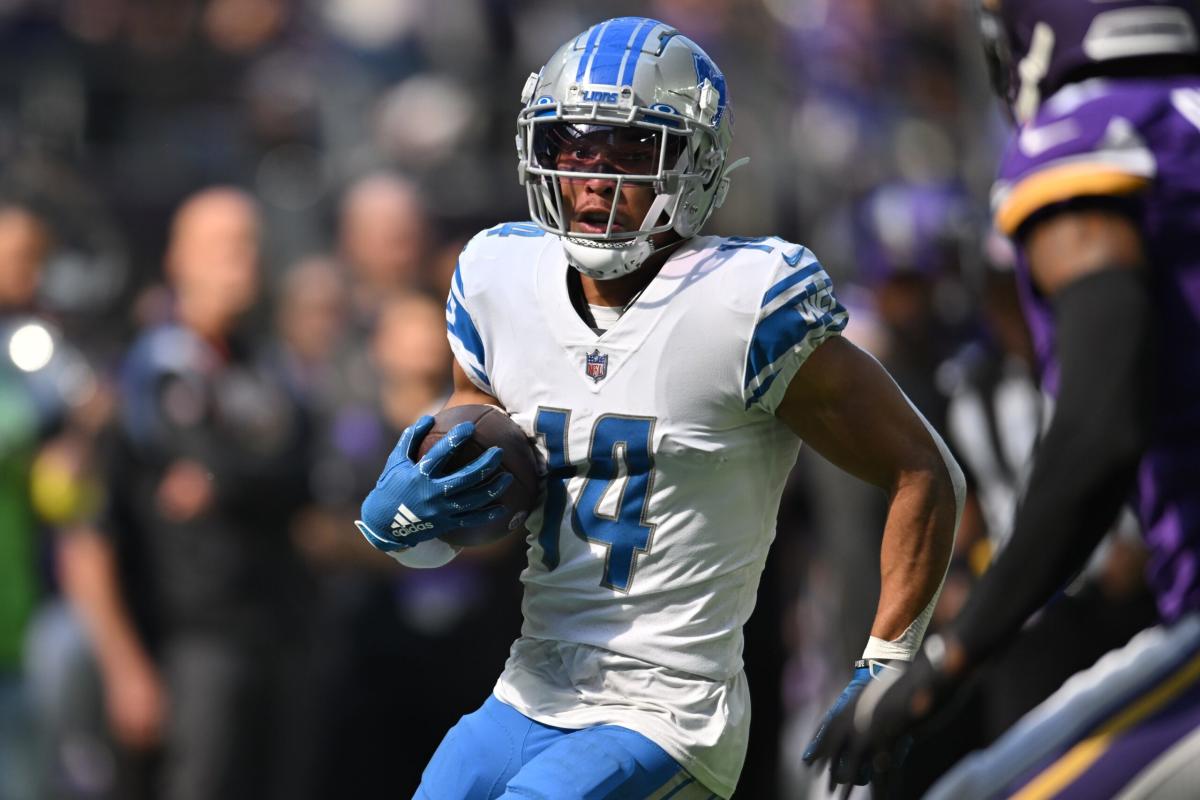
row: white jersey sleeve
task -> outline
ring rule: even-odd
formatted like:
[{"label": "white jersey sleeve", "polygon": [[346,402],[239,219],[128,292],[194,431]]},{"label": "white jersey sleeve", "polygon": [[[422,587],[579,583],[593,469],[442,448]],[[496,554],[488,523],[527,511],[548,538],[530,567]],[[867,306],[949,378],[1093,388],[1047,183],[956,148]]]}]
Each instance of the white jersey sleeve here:
[{"label": "white jersey sleeve", "polygon": [[497,348],[511,350],[520,343],[512,341],[510,321],[520,308],[507,306],[505,299],[513,281],[514,272],[532,271],[534,261],[546,242],[544,231],[531,222],[507,222],[485,230],[472,238],[461,253],[454,273],[446,306],[447,336],[455,359],[473,383],[484,392],[496,396],[498,391],[493,376],[497,361]]},{"label": "white jersey sleeve", "polygon": [[793,377],[811,353],[829,337],[841,333],[848,321],[848,313],[835,297],[831,280],[811,251],[802,246],[774,240],[779,247],[776,259],[757,309],[748,346],[744,374],[744,397],[747,409],[757,405],[769,413],[774,414]]},{"label": "white jersey sleeve", "polygon": [[[480,390],[491,393],[492,389],[487,374],[487,350],[468,297],[468,283],[464,279],[464,262],[470,263],[477,249],[478,235],[464,249],[456,265],[446,306],[447,335],[454,357],[464,372]],[[476,283],[472,275],[471,290],[478,290]]]}]

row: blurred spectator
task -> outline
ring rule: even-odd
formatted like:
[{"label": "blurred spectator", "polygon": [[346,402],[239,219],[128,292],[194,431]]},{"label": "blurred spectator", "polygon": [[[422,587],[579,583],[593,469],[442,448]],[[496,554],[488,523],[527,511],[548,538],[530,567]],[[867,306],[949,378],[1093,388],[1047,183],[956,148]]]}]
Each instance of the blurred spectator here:
[{"label": "blurred spectator", "polygon": [[33,212],[19,205],[0,205],[0,307],[6,316],[15,313],[33,311],[42,270],[49,252],[50,238],[46,226]]},{"label": "blurred spectator", "polygon": [[210,0],[202,14],[201,25],[209,41],[220,50],[236,54],[251,52],[272,38],[285,24],[292,5],[284,0]]},{"label": "blurred spectator", "polygon": [[444,331],[445,313],[441,304],[421,295],[401,295],[390,299],[382,309],[372,347],[372,355],[381,384],[380,397],[383,416],[394,430],[402,430],[423,413],[439,406],[444,399],[449,381],[450,350]]},{"label": "blurred spectator", "polygon": [[80,513],[93,498],[85,487],[71,481],[59,467],[68,450],[63,439],[53,440],[74,415],[83,417],[87,404],[97,398],[96,383],[88,364],[38,308],[37,293],[51,248],[50,230],[37,213],[18,203],[1,203],[0,208],[0,799],[33,797],[40,770],[35,746],[42,734],[34,719],[39,679],[32,641],[36,636],[35,611],[43,604],[49,588],[43,566],[49,542],[39,535],[44,524],[63,522]]},{"label": "blurred spectator", "polygon": [[877,187],[855,209],[858,278],[869,294],[865,305],[855,309],[877,325],[879,338],[864,345],[882,362],[915,405],[938,430],[944,429],[946,394],[937,384],[938,367],[954,354],[965,336],[964,323],[969,309],[962,284],[964,258],[976,247],[969,202],[964,192],[954,185],[897,183]]},{"label": "blurred spectator", "polygon": [[355,319],[368,322],[373,319],[382,300],[392,292],[423,287],[431,278],[426,273],[426,263],[430,250],[429,222],[416,186],[404,178],[389,173],[374,173],[358,180],[346,190],[339,214],[339,255],[352,277],[352,301]]},{"label": "blurred spectator", "polygon": [[39,439],[44,435],[46,427],[37,376],[47,366],[54,351],[50,331],[33,316],[33,303],[49,241],[48,232],[39,219],[23,207],[8,205],[0,207],[0,350],[0,799],[27,797],[33,795],[33,727],[23,669],[23,645],[27,624],[40,594],[36,563],[37,525],[31,501],[30,472]]},{"label": "blurred spectator", "polygon": [[393,562],[381,558],[351,530],[362,488],[374,480],[375,457],[390,445],[391,431],[377,414],[377,381],[367,347],[357,342],[350,327],[349,289],[344,275],[334,261],[314,256],[291,267],[282,280],[276,321],[279,333],[279,345],[293,391],[304,405],[312,425],[307,463],[308,485],[312,501],[297,518],[292,528],[298,547],[320,568],[366,563],[386,567]]},{"label": "blurred spectator", "polygon": [[327,380],[326,372],[334,367],[346,343],[349,314],[349,298],[345,279],[335,263],[315,256],[292,266],[282,279],[277,315],[277,327],[293,377],[304,394],[320,389]]},{"label": "blurred spectator", "polygon": [[258,216],[254,200],[234,188],[212,188],[190,197],[175,215],[165,267],[174,296],[174,320],[145,332],[130,351],[121,379],[122,408],[107,467],[107,511],[97,530],[77,533],[62,546],[64,583],[91,635],[104,680],[108,714],[116,737],[132,754],[162,753],[157,763],[139,763],[127,794],[169,798],[269,798],[277,796],[288,744],[294,687],[303,671],[308,595],[305,572],[287,536],[290,517],[304,499],[304,419],[281,379],[281,366],[263,360],[237,327],[258,296]]}]

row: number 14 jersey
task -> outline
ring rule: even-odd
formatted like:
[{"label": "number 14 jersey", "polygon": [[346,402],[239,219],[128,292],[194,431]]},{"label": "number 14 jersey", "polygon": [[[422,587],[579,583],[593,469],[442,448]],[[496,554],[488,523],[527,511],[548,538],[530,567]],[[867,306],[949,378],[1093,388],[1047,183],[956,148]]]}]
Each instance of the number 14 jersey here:
[{"label": "number 14 jersey", "polygon": [[812,349],[843,329],[848,319],[823,268],[806,248],[777,239],[698,237],[683,243],[615,324],[600,336],[579,317],[568,293],[569,266],[558,239],[527,223],[510,223],[480,234],[464,249],[447,304],[449,339],[457,361],[479,388],[493,395],[541,448],[550,469],[544,501],[529,518],[522,633],[495,694],[537,720],[566,728],[618,723],[650,736],[714,792],[730,794],[744,754],[748,713],[742,669],[742,627],[752,611],[785,482],[798,453],[799,439],[773,415],[788,384]]},{"label": "number 14 jersey", "polygon": [[751,612],[786,479],[800,442],[772,413],[795,372],[818,343],[844,328],[848,316],[833,295],[831,281],[809,250],[780,240],[701,237],[684,242],[613,327],[599,336],[577,315],[568,293],[568,265],[558,239],[529,224],[513,222],[477,235],[462,253],[447,306],[449,339],[459,364],[481,389],[493,395],[542,449],[550,468],[545,501],[529,520],[529,563],[525,572],[524,635],[593,645],[720,681],[741,670],[741,628]]}]

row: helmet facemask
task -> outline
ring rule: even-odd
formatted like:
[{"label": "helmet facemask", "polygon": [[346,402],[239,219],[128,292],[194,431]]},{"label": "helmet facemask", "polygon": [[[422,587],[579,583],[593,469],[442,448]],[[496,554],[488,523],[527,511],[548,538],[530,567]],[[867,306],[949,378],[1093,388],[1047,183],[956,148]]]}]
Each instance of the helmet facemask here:
[{"label": "helmet facemask", "polygon": [[[526,187],[531,217],[539,226],[560,237],[573,264],[590,277],[606,279],[632,272],[659,248],[654,241],[670,231],[685,239],[697,233],[724,195],[713,188],[723,178],[724,156],[712,128],[687,118],[663,103],[647,108],[632,105],[632,93],[621,92],[623,103],[615,107],[597,104],[566,106],[551,102],[529,104],[519,115],[517,143],[520,177]],[[564,182],[585,182],[599,179],[612,184],[609,215],[583,222],[589,230],[574,229],[563,189]],[[622,219],[620,204],[623,189],[631,185],[651,188],[656,195],[643,219]]]},{"label": "helmet facemask", "polygon": [[[558,236],[572,265],[592,278],[609,279],[634,271],[655,253],[697,233],[726,196],[732,166],[725,164],[732,137],[733,116],[724,75],[700,47],[667,24],[643,17],[620,17],[598,23],[561,46],[538,73],[530,75],[522,93],[517,138],[519,180],[526,188],[531,218],[543,229]],[[561,158],[564,146],[583,144],[579,159]],[[580,212],[609,211],[607,218],[582,218]],[[597,189],[606,202],[593,202]]]}]

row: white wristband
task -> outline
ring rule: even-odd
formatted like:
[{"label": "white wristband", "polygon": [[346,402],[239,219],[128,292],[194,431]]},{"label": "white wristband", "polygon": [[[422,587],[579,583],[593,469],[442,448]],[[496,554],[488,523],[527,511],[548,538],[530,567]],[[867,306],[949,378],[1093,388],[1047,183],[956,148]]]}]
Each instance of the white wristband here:
[{"label": "white wristband", "polygon": [[[889,641],[871,635],[861,657],[866,660],[896,660],[911,661],[920,645],[920,633],[913,637],[915,620],[898,640]],[[921,625],[920,629],[922,634],[925,626]]]}]

